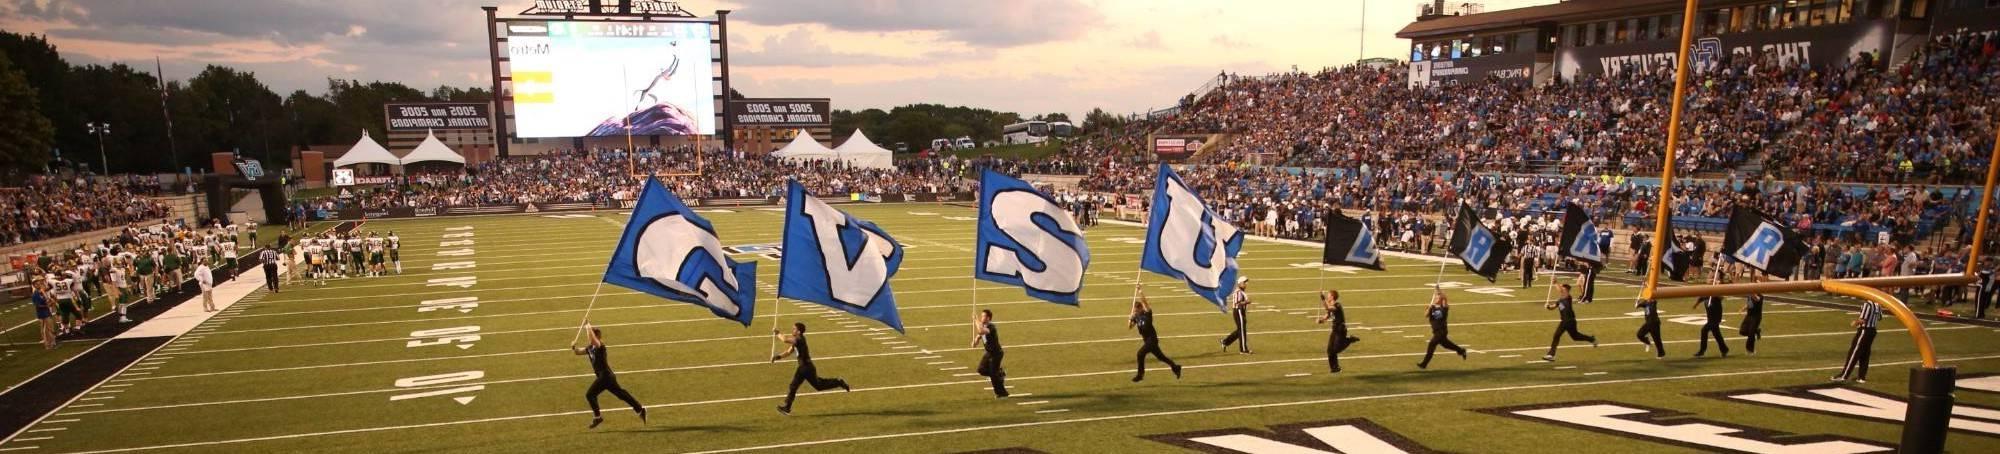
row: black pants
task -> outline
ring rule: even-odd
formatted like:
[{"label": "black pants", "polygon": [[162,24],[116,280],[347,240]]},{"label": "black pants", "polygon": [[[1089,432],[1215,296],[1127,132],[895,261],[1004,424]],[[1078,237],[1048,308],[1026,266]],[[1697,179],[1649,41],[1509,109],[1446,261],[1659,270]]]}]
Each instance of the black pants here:
[{"label": "black pants", "polygon": [[586,394],[586,399],[592,411],[594,417],[600,417],[601,413],[598,398],[600,394],[607,391],[613,394],[617,398],[631,406],[635,413],[644,411],[642,406],[633,396],[620,386],[613,376],[600,376],[592,384]]},{"label": "black pants", "polygon": [[1573,320],[1565,320],[1560,322],[1554,334],[1548,355],[1553,356],[1562,338],[1566,333],[1573,341],[1596,343],[1596,338],[1579,332],[1577,322]]},{"label": "black pants", "polygon": [[816,375],[816,367],[810,363],[803,363],[795,370],[795,374],[790,384],[784,405],[788,410],[794,401],[797,392],[801,384],[810,384],[815,391],[823,391],[835,388],[842,388],[847,386],[846,382],[837,378],[823,378]]},{"label": "black pants", "polygon": [[1359,340],[1357,337],[1348,336],[1346,332],[1342,331],[1333,333],[1328,339],[1327,352],[1328,364],[1331,372],[1338,372],[1342,369],[1339,364],[1339,354],[1346,350],[1350,345]]},{"label": "black pants", "polygon": [[1444,332],[1434,332],[1428,343],[1426,354],[1420,365],[1427,366],[1431,360],[1436,349],[1441,346],[1462,356],[1466,355],[1466,350],[1451,341],[1448,337],[1448,333]]},{"label": "black pants", "polygon": [[278,267],[275,263],[268,263],[262,266],[267,285],[267,288],[274,292],[279,290]]},{"label": "black pants", "polygon": [[1522,288],[1531,288],[1534,280],[1534,274],[1535,262],[1531,260],[1530,261],[1524,262],[1522,266]]},{"label": "black pants", "polygon": [[1643,344],[1651,343],[1657,356],[1665,357],[1664,346],[1661,334],[1661,322],[1657,319],[1649,319],[1644,322],[1637,332],[1636,336],[1638,341]]},{"label": "black pants", "polygon": [[1865,328],[1857,328],[1850,348],[1850,352],[1839,376],[1844,379],[1849,378],[1865,380],[1867,376],[1872,345],[1877,333],[1876,328]]},{"label": "black pants", "polygon": [[1695,355],[1700,356],[1704,355],[1708,348],[1708,338],[1713,337],[1718,348],[1723,355],[1727,355],[1728,349],[1720,327],[1720,320],[1711,320],[1703,325],[1698,336],[1700,339],[1699,349]]},{"label": "black pants", "polygon": [[1222,340],[1222,344],[1225,349],[1232,344],[1237,343],[1240,339],[1241,343],[1237,345],[1240,353],[1250,353],[1250,348],[1247,333],[1247,313],[1240,310],[1232,311],[1236,329]]},{"label": "black pants", "polygon": [[1746,316],[1739,328],[1739,333],[1745,336],[1745,345],[1748,352],[1752,353],[1756,353],[1756,343],[1762,337],[1761,328],[1761,316]]},{"label": "black pants", "polygon": [[1591,268],[1585,268],[1586,278],[1582,291],[1582,295],[1580,301],[1587,303],[1594,302],[1595,284],[1599,270]]},{"label": "black pants", "polygon": [[1179,367],[1175,362],[1166,356],[1160,348],[1157,339],[1146,339],[1137,353],[1137,377],[1144,377],[1146,370],[1146,357],[1150,354],[1162,362],[1167,364],[1171,368],[1178,369]]},{"label": "black pants", "polygon": [[997,350],[988,350],[980,360],[977,371],[981,375],[989,378],[995,395],[1003,398],[1008,395],[1004,382],[1005,373],[1002,367],[1002,362],[1005,352]]}]

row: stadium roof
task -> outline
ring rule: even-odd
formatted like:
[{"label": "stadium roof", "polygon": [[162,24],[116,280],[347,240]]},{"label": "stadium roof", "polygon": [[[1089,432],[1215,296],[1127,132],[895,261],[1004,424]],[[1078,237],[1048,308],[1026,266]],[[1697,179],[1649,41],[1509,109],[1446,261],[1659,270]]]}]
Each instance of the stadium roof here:
[{"label": "stadium roof", "polygon": [[[1585,20],[1608,18],[1626,14],[1655,11],[1683,4],[1681,0],[1572,0],[1553,4],[1495,11],[1469,15],[1451,16],[1413,22],[1397,32],[1396,36],[1400,38],[1418,38],[1510,28],[1532,27],[1547,22],[1561,23]],[[1710,2],[1722,4],[1728,2]]]}]

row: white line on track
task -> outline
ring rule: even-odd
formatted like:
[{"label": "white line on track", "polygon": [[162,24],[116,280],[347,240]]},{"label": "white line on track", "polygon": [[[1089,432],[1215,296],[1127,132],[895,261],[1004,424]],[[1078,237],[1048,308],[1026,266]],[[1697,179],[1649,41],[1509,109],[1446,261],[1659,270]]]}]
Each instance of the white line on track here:
[{"label": "white line on track", "polygon": [[1028,406],[1039,405],[1049,403],[1049,401],[1045,400],[1036,401],[1020,402],[1016,403],[1016,405],[1024,406]]},{"label": "white line on track", "polygon": [[1068,412],[1071,411],[1068,409],[1052,409],[1048,410],[1039,410],[1034,413],[1041,414],[1048,414]]}]

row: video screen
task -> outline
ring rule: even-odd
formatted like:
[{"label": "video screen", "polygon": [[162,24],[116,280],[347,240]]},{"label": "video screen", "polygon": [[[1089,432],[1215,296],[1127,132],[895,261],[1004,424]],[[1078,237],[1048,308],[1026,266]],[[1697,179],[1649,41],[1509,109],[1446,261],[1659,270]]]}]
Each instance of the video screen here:
[{"label": "video screen", "polygon": [[715,110],[709,23],[617,23],[552,21],[508,22],[508,44],[517,135],[521,137],[565,137],[606,136],[631,135],[711,135],[715,133]]}]

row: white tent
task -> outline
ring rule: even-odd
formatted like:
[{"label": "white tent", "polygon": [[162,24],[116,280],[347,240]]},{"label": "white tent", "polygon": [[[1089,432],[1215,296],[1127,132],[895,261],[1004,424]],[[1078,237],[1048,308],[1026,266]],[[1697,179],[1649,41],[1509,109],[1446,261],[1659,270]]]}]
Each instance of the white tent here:
[{"label": "white tent", "polygon": [[891,151],[881,147],[869,140],[860,129],[856,129],[849,139],[834,149],[837,158],[852,167],[878,169],[889,169],[894,167]]},{"label": "white tent", "polygon": [[804,129],[800,129],[792,142],[772,153],[775,157],[790,159],[819,161],[836,159],[836,152],[820,144]]},{"label": "white tent", "polygon": [[434,161],[451,162],[461,164],[465,163],[464,158],[437,139],[433,133],[427,131],[427,137],[410,153],[399,160],[401,164],[406,165],[419,162]]},{"label": "white tent", "polygon": [[398,165],[401,161],[369,136],[366,130],[363,130],[361,137],[353,147],[334,162],[335,167],[345,167],[357,164],[373,163],[377,164]]}]

